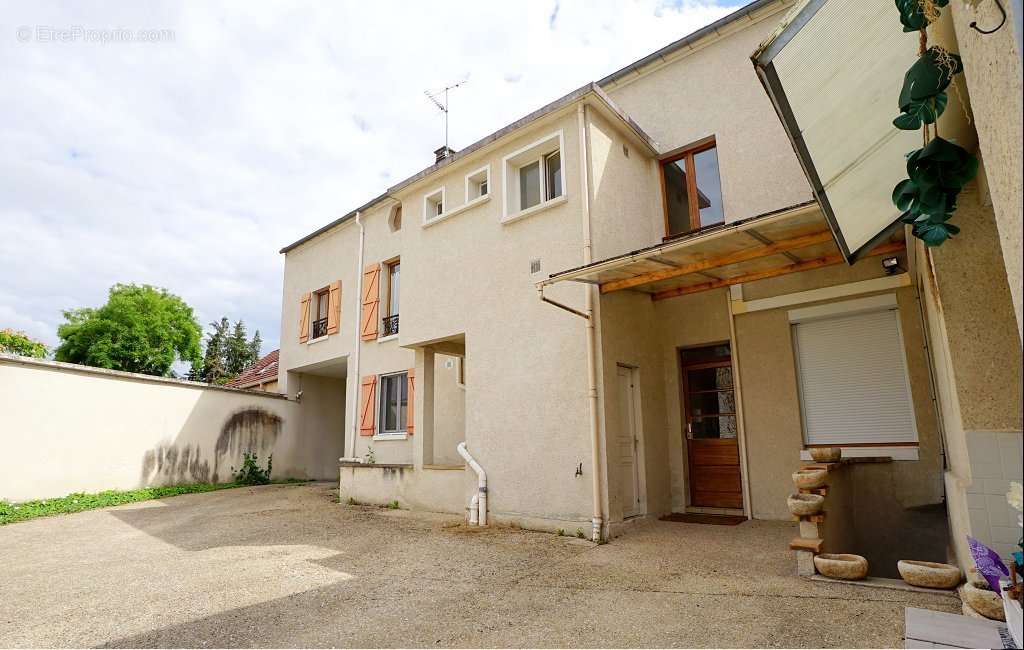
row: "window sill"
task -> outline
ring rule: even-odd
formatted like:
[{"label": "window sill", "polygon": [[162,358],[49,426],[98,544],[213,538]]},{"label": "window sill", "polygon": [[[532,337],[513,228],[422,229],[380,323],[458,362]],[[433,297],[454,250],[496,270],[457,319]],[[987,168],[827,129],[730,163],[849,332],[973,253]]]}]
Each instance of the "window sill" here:
[{"label": "window sill", "polygon": [[309,339],[306,344],[311,345],[328,340],[329,337],[330,336],[326,335],[321,337],[313,339]]},{"label": "window sill", "polygon": [[487,194],[476,198],[454,209],[436,217],[423,221],[423,228],[429,227],[458,215],[465,211],[489,201],[491,195]]},{"label": "window sill", "polygon": [[566,203],[567,199],[567,195],[563,194],[561,196],[551,199],[527,209],[505,217],[501,221],[502,224],[508,224],[526,218],[553,207]]},{"label": "window sill", "polygon": [[389,336],[380,337],[376,339],[377,343],[383,343],[389,341],[394,340],[398,338],[398,334],[387,335]]},{"label": "window sill", "polygon": [[405,432],[401,432],[399,433],[393,433],[377,434],[373,435],[371,439],[374,441],[407,440],[409,435]]},{"label": "window sill", "polygon": [[[835,445],[842,448],[843,458],[857,458],[888,457],[895,461],[919,461],[919,446],[914,443],[907,443],[906,445],[896,446],[845,447],[841,445]],[[812,460],[808,449],[803,449],[800,453],[801,460],[808,461]]]}]

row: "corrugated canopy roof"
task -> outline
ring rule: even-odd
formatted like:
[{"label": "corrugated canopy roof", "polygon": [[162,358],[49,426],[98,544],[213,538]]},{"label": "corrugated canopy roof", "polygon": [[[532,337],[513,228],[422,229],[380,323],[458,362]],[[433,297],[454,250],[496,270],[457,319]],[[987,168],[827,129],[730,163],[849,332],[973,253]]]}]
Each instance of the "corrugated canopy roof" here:
[{"label": "corrugated canopy roof", "polygon": [[[574,281],[598,285],[602,294],[628,289],[650,294],[655,301],[842,263],[846,260],[839,250],[817,204],[812,202],[681,236],[660,244],[581,267],[554,274],[537,285],[541,287],[565,281]],[[865,254],[877,255],[899,252],[905,246],[903,229],[897,229]]]}]

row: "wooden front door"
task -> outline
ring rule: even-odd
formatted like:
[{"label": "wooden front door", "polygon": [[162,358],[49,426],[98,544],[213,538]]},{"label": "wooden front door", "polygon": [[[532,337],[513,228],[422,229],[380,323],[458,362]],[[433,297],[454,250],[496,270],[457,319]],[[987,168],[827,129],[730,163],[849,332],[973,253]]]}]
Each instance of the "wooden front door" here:
[{"label": "wooden front door", "polygon": [[682,383],[691,506],[739,509],[743,507],[737,435],[737,423],[731,359],[728,345],[722,345],[705,348],[683,350],[681,354],[682,366]]}]

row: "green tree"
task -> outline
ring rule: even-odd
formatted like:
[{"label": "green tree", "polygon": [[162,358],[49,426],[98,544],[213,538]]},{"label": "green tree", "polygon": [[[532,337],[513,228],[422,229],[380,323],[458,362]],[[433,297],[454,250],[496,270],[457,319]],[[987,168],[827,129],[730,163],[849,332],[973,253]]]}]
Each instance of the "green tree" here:
[{"label": "green tree", "polygon": [[65,323],[59,326],[58,333],[61,343],[56,351],[56,360],[104,368],[162,376],[168,376],[176,359],[192,363],[199,359],[201,330],[191,307],[180,298],[164,289],[148,285],[116,284],[110,289],[107,303],[100,308],[87,308],[64,311]]},{"label": "green tree", "polygon": [[251,358],[251,350],[247,335],[245,324],[242,320],[238,320],[235,324],[232,333],[228,339],[226,349],[225,366],[228,374],[235,377],[252,364]]},{"label": "green tree", "polygon": [[205,353],[202,363],[202,379],[208,383],[224,383],[231,376],[227,371],[227,353],[230,323],[225,316],[218,322],[209,323],[212,331],[208,333]]},{"label": "green tree", "polygon": [[9,328],[0,330],[0,353],[12,354],[22,356],[38,358],[44,358],[48,352],[47,347],[42,343],[32,339],[24,333]]},{"label": "green tree", "polygon": [[249,344],[249,366],[254,365],[261,357],[262,339],[259,330],[256,330],[254,334],[253,338]]}]

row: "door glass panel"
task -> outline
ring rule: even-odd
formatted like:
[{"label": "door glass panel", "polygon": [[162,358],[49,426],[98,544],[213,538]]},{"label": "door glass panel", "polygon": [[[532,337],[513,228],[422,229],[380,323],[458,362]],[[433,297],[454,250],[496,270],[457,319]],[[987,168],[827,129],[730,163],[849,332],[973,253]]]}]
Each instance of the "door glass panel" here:
[{"label": "door glass panel", "polygon": [[727,415],[735,413],[735,400],[733,390],[715,392],[693,393],[689,395],[690,412],[692,416],[715,415]]},{"label": "door glass panel", "polygon": [[695,363],[730,359],[730,348],[727,344],[704,347],[696,348],[688,348],[681,350],[681,357],[685,365],[691,365]]},{"label": "door glass panel", "polygon": [[690,370],[687,371],[687,382],[689,392],[694,393],[711,390],[732,389],[732,369],[729,365],[723,367],[705,368]]},{"label": "door glass panel", "polygon": [[723,439],[736,438],[736,416],[726,416],[716,417],[712,416],[710,417],[696,417],[691,420],[692,431],[691,436],[695,439],[702,439],[719,438]]},{"label": "door glass panel", "polygon": [[701,227],[722,223],[724,219],[717,151],[714,147],[697,153],[693,155],[697,190],[697,198]]}]

